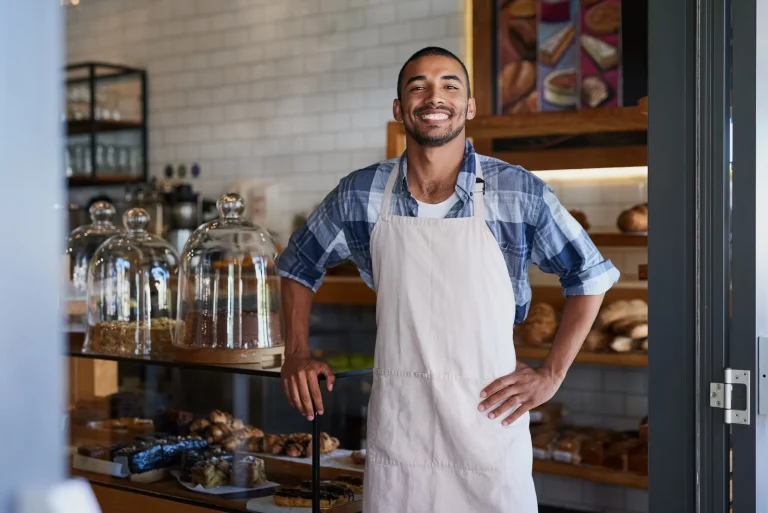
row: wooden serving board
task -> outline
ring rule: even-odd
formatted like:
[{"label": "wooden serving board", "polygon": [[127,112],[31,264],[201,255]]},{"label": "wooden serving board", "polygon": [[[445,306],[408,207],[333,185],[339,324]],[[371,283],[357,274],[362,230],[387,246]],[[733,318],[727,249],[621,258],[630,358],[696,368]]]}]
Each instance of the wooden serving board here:
[{"label": "wooden serving board", "polygon": [[185,348],[175,347],[172,349],[171,356],[173,360],[182,362],[212,364],[216,365],[245,364],[260,364],[268,368],[274,368],[281,367],[285,348],[285,345],[275,347],[259,349],[221,349],[199,348]]}]

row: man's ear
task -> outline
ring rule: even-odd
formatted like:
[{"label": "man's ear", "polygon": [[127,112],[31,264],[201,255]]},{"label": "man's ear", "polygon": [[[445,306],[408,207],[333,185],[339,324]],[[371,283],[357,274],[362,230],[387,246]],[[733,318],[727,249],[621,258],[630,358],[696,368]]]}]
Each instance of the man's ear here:
[{"label": "man's ear", "polygon": [[467,120],[469,120],[474,119],[474,118],[476,114],[476,106],[475,99],[473,98],[469,98],[468,102],[467,113],[467,117],[466,115]]},{"label": "man's ear", "polygon": [[394,119],[398,122],[402,122],[403,120],[401,105],[399,99],[395,99],[393,102],[393,115]]}]

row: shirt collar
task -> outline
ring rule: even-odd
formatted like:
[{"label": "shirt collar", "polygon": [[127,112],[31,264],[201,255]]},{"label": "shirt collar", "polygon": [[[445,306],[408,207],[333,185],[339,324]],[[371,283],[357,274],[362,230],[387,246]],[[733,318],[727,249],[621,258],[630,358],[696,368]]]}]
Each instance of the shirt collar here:
[{"label": "shirt collar", "polygon": [[[475,151],[471,142],[467,139],[465,143],[465,150],[462,165],[457,180],[456,191],[462,202],[466,201],[471,193],[474,189],[476,173],[476,166]],[[396,194],[410,196],[410,193],[407,182],[407,158],[405,150],[399,159],[400,166],[399,173],[400,177],[395,184],[393,192]]]}]

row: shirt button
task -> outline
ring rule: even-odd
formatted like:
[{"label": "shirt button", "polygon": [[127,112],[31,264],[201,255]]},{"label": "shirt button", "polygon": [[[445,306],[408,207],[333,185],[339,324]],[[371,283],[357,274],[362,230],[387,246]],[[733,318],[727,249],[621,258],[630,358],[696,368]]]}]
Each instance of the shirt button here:
[{"label": "shirt button", "polygon": [[472,197],[474,195],[473,192],[470,192],[470,196]]}]

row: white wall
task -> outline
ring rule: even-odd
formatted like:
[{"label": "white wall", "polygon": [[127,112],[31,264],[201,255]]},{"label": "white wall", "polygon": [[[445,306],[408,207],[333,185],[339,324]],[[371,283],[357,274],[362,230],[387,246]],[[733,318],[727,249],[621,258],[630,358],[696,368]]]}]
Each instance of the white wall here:
[{"label": "white wall", "polygon": [[160,176],[166,163],[200,163],[203,171],[196,188],[209,195],[224,193],[229,185],[241,178],[276,178],[286,185],[286,202],[294,212],[309,210],[347,173],[385,158],[386,124],[390,119],[399,67],[415,50],[433,43],[463,55],[464,29],[463,0],[176,0],[81,0],[80,6],[67,8],[67,63],[94,59],[147,68],[149,77],[150,173]]}]

